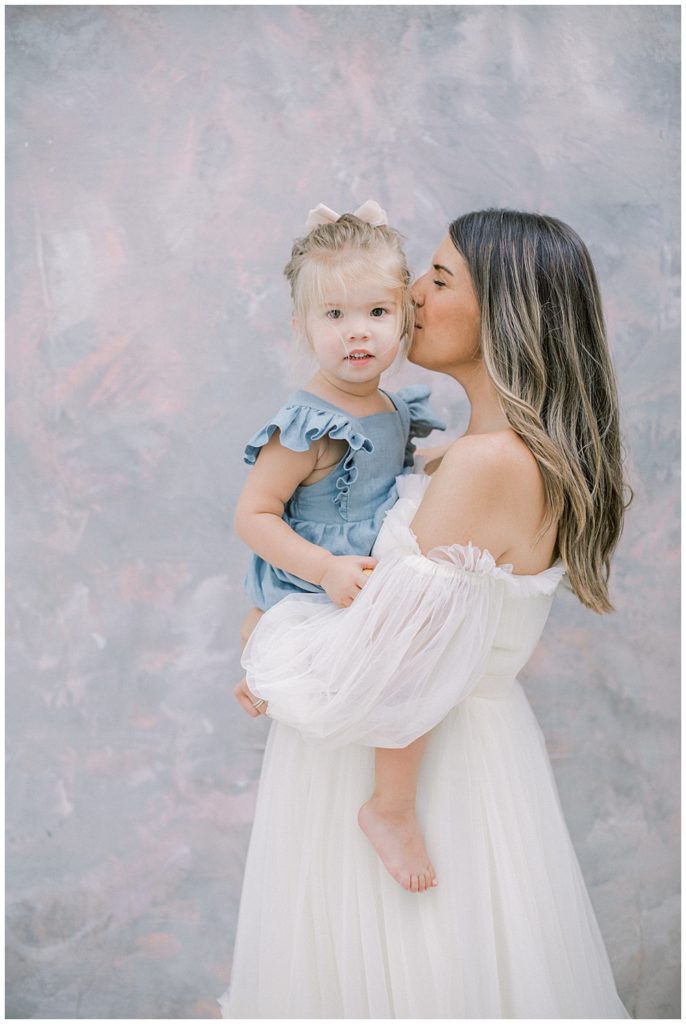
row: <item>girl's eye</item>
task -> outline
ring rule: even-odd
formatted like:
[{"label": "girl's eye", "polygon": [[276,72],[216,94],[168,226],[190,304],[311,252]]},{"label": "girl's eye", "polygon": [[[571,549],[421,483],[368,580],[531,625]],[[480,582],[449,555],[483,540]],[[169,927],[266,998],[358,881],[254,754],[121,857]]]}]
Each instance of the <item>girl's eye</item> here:
[{"label": "girl's eye", "polygon": [[370,316],[378,318],[384,315],[388,311],[382,307],[376,307],[371,310]]},{"label": "girl's eye", "polygon": [[343,315],[342,310],[338,309],[332,309],[326,312],[326,316],[331,319],[334,320],[340,319]]},{"label": "girl's eye", "polygon": [[446,283],[439,280],[433,280],[433,283],[439,287],[440,288],[444,287]]}]

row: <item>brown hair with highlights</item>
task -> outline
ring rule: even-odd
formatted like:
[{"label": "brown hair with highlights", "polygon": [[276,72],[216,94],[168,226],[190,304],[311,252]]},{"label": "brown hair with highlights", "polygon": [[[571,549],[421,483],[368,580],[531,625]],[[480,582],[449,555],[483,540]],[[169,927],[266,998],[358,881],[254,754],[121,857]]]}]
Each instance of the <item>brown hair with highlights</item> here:
[{"label": "brown hair with highlights", "polygon": [[449,237],[468,265],[481,309],[481,354],[508,421],[535,456],[543,477],[546,501],[546,515],[541,533],[558,521],[558,550],[566,568],[571,586],[584,605],[599,613],[614,610],[607,594],[611,560],[622,531],[624,513],[634,496],[624,479],[617,387],[609,350],[599,288],[590,255],[581,238],[566,224],[550,216],[509,210],[490,209],[461,216],[450,224]]}]

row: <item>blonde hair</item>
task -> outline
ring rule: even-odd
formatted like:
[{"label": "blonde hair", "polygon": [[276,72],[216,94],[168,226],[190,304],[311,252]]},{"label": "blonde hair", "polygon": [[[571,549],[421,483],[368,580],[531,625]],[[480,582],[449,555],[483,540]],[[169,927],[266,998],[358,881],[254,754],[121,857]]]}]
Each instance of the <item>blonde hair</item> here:
[{"label": "blonde hair", "polygon": [[[584,605],[600,613],[614,610],[608,595],[611,558],[621,535],[625,510],[631,503],[633,492],[624,482],[617,388],[608,346],[599,289],[591,258],[582,240],[569,226],[550,216],[494,209],[468,214],[450,223],[450,238],[467,263],[481,308],[481,354],[508,421],[536,458],[544,480],[546,515],[539,536],[557,521],[558,527],[557,547],[573,590]],[[625,504],[624,489],[629,489],[629,499]]]},{"label": "blonde hair", "polygon": [[283,271],[289,281],[294,313],[305,336],[308,313],[317,305],[329,298],[332,285],[344,295],[348,287],[358,284],[376,283],[385,289],[400,293],[400,328],[401,352],[404,357],[411,340],[414,326],[414,309],[409,288],[411,278],[402,244],[402,235],[386,225],[373,226],[352,214],[343,214],[334,222],[317,226],[305,236],[295,240],[289,260]]}]

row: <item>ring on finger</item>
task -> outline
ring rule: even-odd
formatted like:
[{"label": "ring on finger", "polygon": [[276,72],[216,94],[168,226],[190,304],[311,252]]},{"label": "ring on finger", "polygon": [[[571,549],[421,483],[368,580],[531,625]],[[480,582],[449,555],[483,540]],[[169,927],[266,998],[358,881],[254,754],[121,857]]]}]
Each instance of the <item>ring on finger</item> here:
[{"label": "ring on finger", "polygon": [[259,710],[260,709],[262,705],[266,704],[266,700],[257,698],[259,699],[251,703],[251,706],[257,710]]}]

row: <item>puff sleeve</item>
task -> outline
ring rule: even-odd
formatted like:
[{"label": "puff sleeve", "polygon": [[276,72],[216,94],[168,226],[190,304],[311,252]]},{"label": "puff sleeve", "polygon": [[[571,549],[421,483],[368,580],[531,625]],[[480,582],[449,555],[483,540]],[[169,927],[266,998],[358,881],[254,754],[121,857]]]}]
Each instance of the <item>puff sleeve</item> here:
[{"label": "puff sleeve", "polygon": [[508,567],[497,567],[490,553],[456,545],[424,554],[394,551],[381,559],[365,587],[350,607],[341,609],[322,598],[288,597],[264,616],[246,646],[242,662],[251,692],[269,702],[268,715],[331,747],[351,743],[383,747],[403,747],[430,730],[478,684],[500,620]]}]

